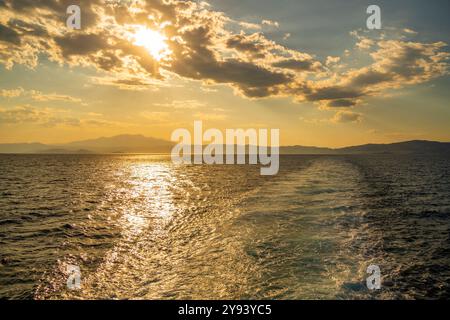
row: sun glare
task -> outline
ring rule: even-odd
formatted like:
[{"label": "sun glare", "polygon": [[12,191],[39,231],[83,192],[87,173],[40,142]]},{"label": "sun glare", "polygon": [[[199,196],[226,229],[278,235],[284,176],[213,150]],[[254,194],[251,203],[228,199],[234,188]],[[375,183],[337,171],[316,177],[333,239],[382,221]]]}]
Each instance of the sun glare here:
[{"label": "sun glare", "polygon": [[142,46],[158,61],[167,56],[170,52],[169,48],[166,42],[167,38],[162,34],[156,31],[141,27],[134,35],[134,44],[138,46]]}]

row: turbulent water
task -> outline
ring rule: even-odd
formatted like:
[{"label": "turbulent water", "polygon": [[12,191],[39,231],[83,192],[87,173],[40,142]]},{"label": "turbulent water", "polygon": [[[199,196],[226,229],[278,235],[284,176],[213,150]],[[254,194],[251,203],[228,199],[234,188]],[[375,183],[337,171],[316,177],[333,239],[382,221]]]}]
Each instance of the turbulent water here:
[{"label": "turbulent water", "polygon": [[[402,156],[384,155],[362,156],[282,156],[279,175],[271,177],[261,177],[257,166],[201,166],[173,165],[167,156],[129,155],[0,155],[0,298],[33,299],[197,299],[373,299],[450,298],[450,162],[448,156]],[[367,267],[372,264],[380,266],[382,279],[381,290],[371,291],[366,287]],[[68,290],[67,283],[69,265],[79,266],[81,271],[81,290]]]}]

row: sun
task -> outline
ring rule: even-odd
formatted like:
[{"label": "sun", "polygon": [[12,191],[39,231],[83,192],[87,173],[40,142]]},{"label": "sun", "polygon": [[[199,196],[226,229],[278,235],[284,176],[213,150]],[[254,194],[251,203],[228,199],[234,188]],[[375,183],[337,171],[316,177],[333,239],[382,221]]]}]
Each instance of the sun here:
[{"label": "sun", "polygon": [[166,42],[167,39],[168,38],[161,33],[144,27],[140,27],[133,36],[135,45],[144,47],[155,59],[159,61],[171,53]]}]

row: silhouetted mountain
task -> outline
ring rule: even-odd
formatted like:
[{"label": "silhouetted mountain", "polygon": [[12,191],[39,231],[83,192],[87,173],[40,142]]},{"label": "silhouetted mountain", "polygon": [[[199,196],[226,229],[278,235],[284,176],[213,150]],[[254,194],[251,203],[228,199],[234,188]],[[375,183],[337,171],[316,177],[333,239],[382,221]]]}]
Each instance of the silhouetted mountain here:
[{"label": "silhouetted mountain", "polygon": [[[66,154],[107,153],[170,153],[174,143],[169,141],[137,135],[120,135],[118,136],[101,138],[74,142],[58,145],[48,145],[37,143],[0,144],[0,153],[37,153]],[[288,146],[280,147],[280,154],[363,154],[386,153],[398,154],[407,153],[450,153],[450,143],[427,141],[409,141],[389,144],[370,144],[334,149],[328,148],[297,146]],[[248,145],[245,150],[248,152]]]},{"label": "silhouetted mountain", "polygon": [[72,150],[63,149],[59,148],[54,148],[56,149],[46,149],[36,153],[47,154],[92,154],[93,152],[89,150],[84,149]]},{"label": "silhouetted mountain", "polygon": [[85,149],[97,153],[169,153],[173,145],[172,142],[154,138],[146,137],[142,135],[118,135],[120,136],[108,137],[100,137],[102,138],[74,142],[59,146],[70,150],[79,149]]},{"label": "silhouetted mountain", "polygon": [[348,154],[363,153],[363,154],[370,153],[393,153],[397,154],[402,153],[450,153],[450,143],[446,143],[430,141],[416,140],[414,141],[410,141],[388,144],[369,144],[365,145],[342,148],[338,149],[339,154]]},{"label": "silhouetted mountain", "polygon": [[72,142],[67,144],[49,145],[37,143],[0,144],[0,153],[29,153],[70,154],[78,153],[82,154],[91,153],[170,153],[171,150],[174,144],[172,142],[159,139],[151,138],[140,135],[118,135],[120,136],[108,137],[103,137],[96,139]]},{"label": "silhouetted mountain", "polygon": [[280,154],[335,154],[338,152],[334,149],[321,147],[300,146],[299,146],[284,146],[280,147]]}]

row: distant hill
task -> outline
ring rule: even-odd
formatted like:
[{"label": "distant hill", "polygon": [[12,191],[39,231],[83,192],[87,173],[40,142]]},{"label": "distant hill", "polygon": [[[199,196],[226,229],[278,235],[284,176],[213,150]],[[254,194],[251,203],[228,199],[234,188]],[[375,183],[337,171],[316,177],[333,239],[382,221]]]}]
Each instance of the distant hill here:
[{"label": "distant hill", "polygon": [[60,154],[78,154],[101,153],[170,153],[173,143],[165,140],[150,138],[140,135],[120,135],[112,137],[103,137],[96,139],[72,142],[67,144],[49,145],[38,143],[0,144],[0,153],[37,153]]},{"label": "distant hill", "polygon": [[298,146],[280,147],[280,154],[372,154],[383,153],[402,154],[445,153],[450,153],[450,143],[446,142],[438,142],[430,141],[417,140],[413,141],[409,141],[387,144],[370,144],[340,148],[333,149],[331,148],[322,148]]},{"label": "distant hill", "polygon": [[96,139],[74,142],[59,146],[63,148],[71,150],[82,149],[97,153],[168,153],[172,149],[173,143],[165,140],[147,137],[140,135],[118,135],[120,136],[108,137],[109,138],[104,137]]},{"label": "distant hill", "polygon": [[70,150],[58,148],[54,148],[56,149],[46,149],[36,153],[47,154],[90,154],[95,153],[88,150],[83,149],[75,150]]},{"label": "distant hill", "polygon": [[338,153],[348,153],[352,154],[359,153],[397,153],[395,154],[402,153],[450,153],[450,143],[446,143],[430,141],[416,140],[414,141],[410,141],[388,144],[369,144],[365,145],[342,148],[338,149]]},{"label": "distant hill", "polygon": [[280,154],[336,154],[337,152],[336,150],[329,148],[318,147],[298,146],[283,146],[281,147],[280,148]]},{"label": "distant hill", "polygon": [[[37,153],[60,154],[78,154],[101,153],[170,153],[174,143],[169,141],[148,137],[141,135],[121,135],[112,137],[103,137],[95,139],[80,141],[57,145],[49,145],[38,143],[0,144],[0,153]],[[333,149],[329,148],[298,146],[286,146],[280,147],[280,154],[310,154],[314,155],[325,154],[365,154],[388,153],[396,154],[413,153],[417,154],[442,153],[446,153],[450,154],[450,143],[417,140],[388,144],[370,144]]]}]

